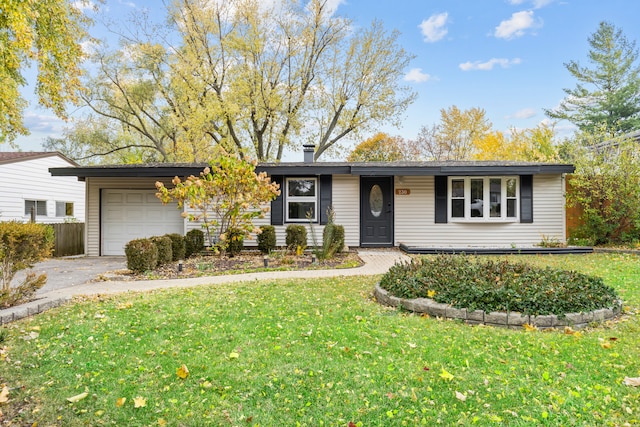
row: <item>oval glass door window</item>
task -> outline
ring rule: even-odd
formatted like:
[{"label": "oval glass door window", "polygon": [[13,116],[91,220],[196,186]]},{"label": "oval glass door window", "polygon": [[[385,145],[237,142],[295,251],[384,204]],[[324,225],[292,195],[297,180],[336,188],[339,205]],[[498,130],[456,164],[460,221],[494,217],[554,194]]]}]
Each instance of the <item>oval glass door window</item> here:
[{"label": "oval glass door window", "polygon": [[369,199],[369,204],[371,213],[374,217],[378,217],[381,215],[383,208],[383,195],[381,187],[376,184],[371,188]]}]

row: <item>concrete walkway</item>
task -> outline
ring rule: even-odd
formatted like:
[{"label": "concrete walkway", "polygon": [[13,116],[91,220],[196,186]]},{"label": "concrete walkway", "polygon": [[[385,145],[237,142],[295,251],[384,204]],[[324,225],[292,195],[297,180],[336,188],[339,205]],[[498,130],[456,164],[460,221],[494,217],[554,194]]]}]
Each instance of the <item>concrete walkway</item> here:
[{"label": "concrete walkway", "polygon": [[82,296],[114,294],[132,291],[139,292],[158,289],[183,288],[196,286],[239,282],[293,278],[299,279],[347,276],[374,275],[383,274],[396,263],[410,260],[408,256],[396,249],[387,250],[359,250],[358,254],[364,263],[361,267],[346,269],[310,270],[290,271],[276,271],[177,279],[133,281],[88,281],[82,284],[65,287],[58,287],[36,295],[38,299],[22,305],[0,310],[0,324],[12,322],[44,311],[62,304],[77,296]]}]

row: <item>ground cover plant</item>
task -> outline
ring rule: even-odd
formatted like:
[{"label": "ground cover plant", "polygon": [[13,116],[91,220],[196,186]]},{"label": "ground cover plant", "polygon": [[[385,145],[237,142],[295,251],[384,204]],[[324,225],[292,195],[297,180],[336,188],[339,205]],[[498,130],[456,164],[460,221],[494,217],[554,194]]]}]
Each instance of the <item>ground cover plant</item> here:
[{"label": "ground cover plant", "polygon": [[538,425],[638,425],[640,419],[639,389],[624,380],[640,377],[640,323],[637,313],[640,307],[640,275],[637,255],[594,255],[521,258],[540,265],[558,264],[599,276],[626,298],[626,314],[618,321],[580,331],[526,331],[464,325],[456,321],[434,319],[380,306],[370,296],[378,277],[341,277],[319,280],[265,281],[93,298],[5,326],[0,354],[0,407],[5,425],[83,426],[88,425],[168,426],[228,425],[257,426],[289,425],[312,426],[495,425],[523,426]]},{"label": "ground cover plant", "polygon": [[602,308],[620,307],[619,297],[613,288],[605,284],[601,278],[562,268],[542,267],[504,259],[481,258],[462,255],[440,255],[413,259],[409,262],[395,265],[382,278],[380,286],[392,295],[403,298],[430,298],[440,303],[450,304],[455,307],[488,312],[497,311],[512,311],[534,315],[554,314],[561,315],[567,313],[591,311]]}]

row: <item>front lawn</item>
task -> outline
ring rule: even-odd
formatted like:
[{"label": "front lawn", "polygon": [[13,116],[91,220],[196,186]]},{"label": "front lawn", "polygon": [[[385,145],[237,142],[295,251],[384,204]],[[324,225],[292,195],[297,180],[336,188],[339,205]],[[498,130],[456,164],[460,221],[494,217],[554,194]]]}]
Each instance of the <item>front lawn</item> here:
[{"label": "front lawn", "polygon": [[243,426],[317,426],[512,425],[640,425],[640,389],[623,384],[624,377],[640,377],[640,281],[637,255],[593,255],[517,258],[532,262],[559,266],[601,276],[623,296],[629,313],[620,321],[577,333],[518,331],[472,326],[420,316],[379,306],[371,297],[376,277],[356,277],[298,281],[266,281],[98,298],[63,307],[6,327],[0,365],[0,384],[6,384],[8,403],[0,403],[4,425],[75,426],[193,426],[216,425]]}]

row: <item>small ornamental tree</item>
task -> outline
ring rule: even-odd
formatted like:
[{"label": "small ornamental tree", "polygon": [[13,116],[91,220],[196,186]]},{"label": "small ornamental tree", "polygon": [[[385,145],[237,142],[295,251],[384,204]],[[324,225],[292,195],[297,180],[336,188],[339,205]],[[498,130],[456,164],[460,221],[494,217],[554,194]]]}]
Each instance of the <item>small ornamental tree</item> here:
[{"label": "small ornamental tree", "polygon": [[[174,199],[180,208],[186,205],[191,211],[183,213],[190,221],[201,221],[205,230],[210,245],[224,251],[228,246],[226,233],[228,229],[240,230],[246,238],[257,231],[252,222],[254,218],[263,217],[269,209],[268,203],[279,195],[279,185],[271,181],[265,172],[255,173],[255,162],[251,162],[231,156],[222,156],[212,162],[213,166],[204,170],[199,177],[191,176],[183,181],[176,176],[172,182],[174,187],[170,189],[160,182],[155,183],[158,190],[156,195],[165,205]],[[220,240],[216,243],[214,239],[216,230]]]}]

